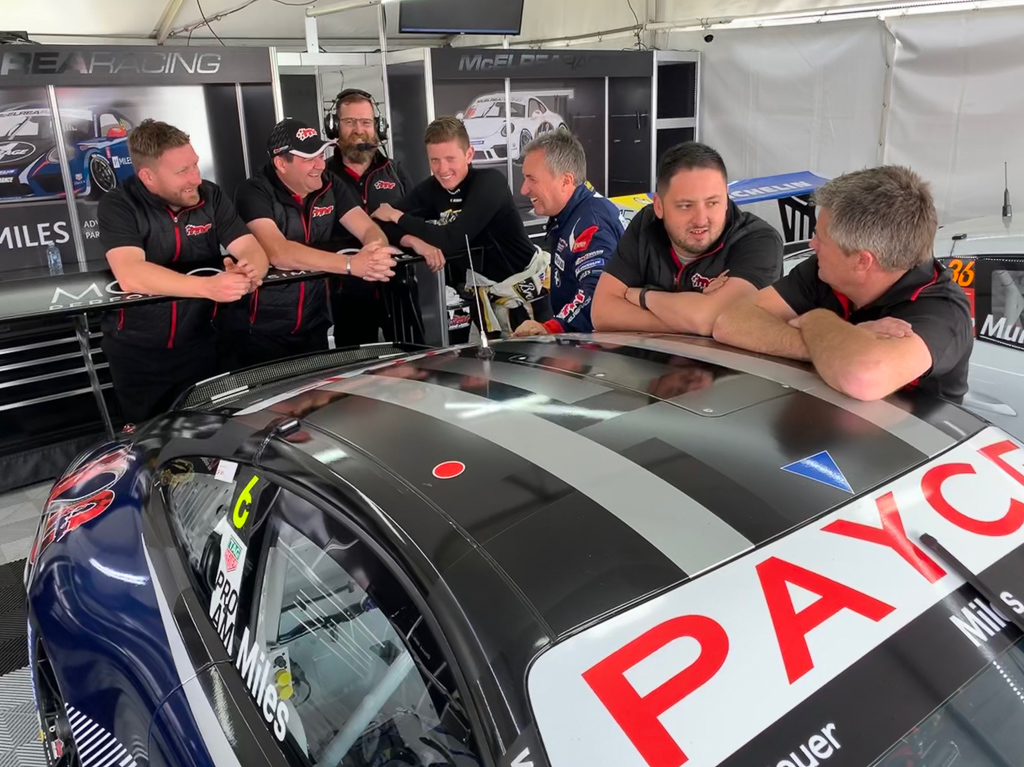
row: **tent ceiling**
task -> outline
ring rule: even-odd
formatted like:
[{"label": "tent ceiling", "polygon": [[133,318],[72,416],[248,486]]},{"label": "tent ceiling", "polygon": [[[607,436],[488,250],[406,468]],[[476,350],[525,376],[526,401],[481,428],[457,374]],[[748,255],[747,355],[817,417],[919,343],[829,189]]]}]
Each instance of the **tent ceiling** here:
[{"label": "tent ceiling", "polygon": [[[44,42],[68,42],[80,37],[131,38],[125,42],[140,42],[155,37],[165,6],[174,0],[41,0],[13,3],[0,0],[4,5],[2,29],[28,32],[32,39]],[[305,7],[310,4],[299,0],[193,0],[184,0],[172,24],[168,43],[183,44],[188,37],[188,28],[195,27],[191,43],[217,44],[208,27],[203,24],[204,13],[216,35],[226,40],[293,41],[301,45],[305,35]],[[364,40],[375,47],[378,39],[377,8],[368,7],[320,17],[317,22],[321,41],[340,40]],[[386,6],[389,36],[398,42],[398,6]],[[426,41],[443,42],[443,37],[416,36],[416,44],[422,45]],[[321,0],[322,6],[330,0]]]},{"label": "tent ceiling", "polygon": [[[33,0],[0,0],[3,10],[2,29],[28,32],[33,39],[46,43],[92,42],[92,38],[120,39],[124,42],[143,42],[154,39],[166,6],[181,5],[173,20],[170,44],[184,44],[193,26],[192,43],[217,43],[203,22],[204,13],[218,36],[233,43],[284,44],[302,48],[305,34],[305,8],[311,4],[327,5],[334,0]],[[599,33],[647,22],[690,23],[702,19],[846,8],[853,6],[914,4],[918,0],[668,0],[525,0],[522,37],[512,39],[512,44]],[[376,47],[378,33],[376,8],[368,7],[318,18],[320,41]],[[398,3],[387,5],[389,46],[439,45],[450,39],[438,36],[407,37],[398,35]],[[496,44],[498,37],[454,39],[454,44]],[[630,46],[628,39],[620,47]]]}]

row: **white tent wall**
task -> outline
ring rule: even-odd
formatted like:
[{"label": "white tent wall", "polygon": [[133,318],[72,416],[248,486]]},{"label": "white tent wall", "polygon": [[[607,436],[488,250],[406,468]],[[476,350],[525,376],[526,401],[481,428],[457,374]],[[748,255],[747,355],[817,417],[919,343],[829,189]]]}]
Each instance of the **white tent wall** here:
[{"label": "white tent wall", "polygon": [[[713,43],[704,42],[704,33],[673,33],[666,48],[701,51],[701,138],[722,152],[732,179],[808,170],[827,177],[877,163],[886,78],[886,65],[891,49],[890,37],[881,22],[869,20],[810,25],[715,31]],[[777,204],[766,203],[754,209],[770,221],[779,223]]]},{"label": "white tent wall", "polygon": [[1024,97],[1024,57],[1020,56],[1024,33],[1024,8],[903,18],[890,23],[898,41],[884,161],[911,166],[932,183],[941,222],[949,222],[982,215],[998,215],[1002,204],[1003,162],[1009,161],[1011,193],[1016,189],[1018,199],[1024,199]]},{"label": "white tent wall", "polygon": [[[743,29],[715,29],[713,43],[704,42],[704,32],[671,33],[659,41],[662,47],[702,52],[702,138],[722,152],[734,178],[807,170],[828,176],[885,162],[911,166],[932,184],[941,223],[1000,212],[1003,160],[1010,162],[1011,188],[1024,189],[1024,133],[1016,128],[1024,122],[1024,62],[1019,53],[1024,34],[1024,7],[951,13],[909,15],[884,22],[874,19]],[[766,204],[757,211],[777,223],[778,209]]]}]

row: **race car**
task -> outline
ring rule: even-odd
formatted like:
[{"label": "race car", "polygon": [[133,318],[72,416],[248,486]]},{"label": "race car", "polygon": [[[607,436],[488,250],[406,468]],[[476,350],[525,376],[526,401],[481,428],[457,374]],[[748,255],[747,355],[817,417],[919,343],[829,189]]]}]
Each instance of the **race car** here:
[{"label": "race car", "polygon": [[521,161],[522,150],[536,137],[546,132],[565,126],[565,120],[547,107],[540,95],[530,92],[512,92],[510,98],[510,122],[506,123],[505,93],[497,93],[482,95],[476,98],[464,112],[460,112],[457,117],[464,122],[471,144],[475,151],[474,162],[482,164],[505,161],[510,153],[514,161]]},{"label": "race car", "polygon": [[[65,197],[65,193],[50,108],[42,104],[23,104],[0,111],[0,203],[30,199],[34,200]],[[132,125],[122,113],[105,107],[95,107],[87,110],[69,109],[61,111],[62,130],[66,143],[75,195],[96,198],[113,189],[134,172],[128,152],[127,135]]]},{"label": "race car", "polygon": [[973,414],[915,391],[870,404],[844,398],[805,367],[687,337],[602,333],[532,338],[426,351],[379,345],[296,358],[199,383],[168,413],[84,455],[54,484],[26,570],[31,664],[49,764],[64,767],[232,767],[261,764],[276,767],[748,767],[1010,765],[1024,753],[1024,593],[1024,447]]}]

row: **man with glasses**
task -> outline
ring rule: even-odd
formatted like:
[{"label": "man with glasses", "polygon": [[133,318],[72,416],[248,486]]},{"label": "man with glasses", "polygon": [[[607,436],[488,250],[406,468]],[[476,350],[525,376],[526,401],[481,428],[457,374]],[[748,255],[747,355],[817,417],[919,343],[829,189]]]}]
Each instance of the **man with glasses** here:
[{"label": "man with glasses", "polygon": [[[351,192],[368,215],[385,203],[394,205],[412,189],[413,185],[401,164],[385,155],[380,146],[381,140],[376,109],[371,94],[357,89],[348,89],[340,92],[335,100],[334,120],[337,132],[337,146],[327,166]],[[380,327],[388,334],[392,331],[377,286],[358,279],[341,277],[331,296],[331,306],[335,321],[335,338],[338,348],[377,341]],[[414,249],[425,258],[431,267],[439,269],[444,261],[439,249],[417,242]],[[328,126],[328,138],[333,136]]]},{"label": "man with glasses", "polygon": [[[368,282],[388,281],[394,274],[396,248],[389,247],[381,229],[370,219],[348,187],[326,169],[324,151],[335,142],[322,140],[318,130],[294,119],[286,119],[275,125],[268,142],[269,161],[257,175],[247,180],[236,193],[237,210],[268,255],[271,264],[280,269],[319,271],[348,276]],[[231,350],[243,366],[328,348],[327,330],[330,324],[326,283],[311,281],[260,288],[240,310],[232,308],[226,324],[237,332]],[[356,255],[337,254],[338,223],[364,246]]]}]

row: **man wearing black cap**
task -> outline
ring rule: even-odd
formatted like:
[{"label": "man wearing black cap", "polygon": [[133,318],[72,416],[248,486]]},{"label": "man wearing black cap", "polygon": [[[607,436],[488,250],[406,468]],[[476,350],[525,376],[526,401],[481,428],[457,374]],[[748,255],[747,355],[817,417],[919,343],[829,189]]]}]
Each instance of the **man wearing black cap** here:
[{"label": "man wearing black cap", "polygon": [[[109,264],[123,292],[171,296],[177,300],[132,307],[106,313],[102,320],[103,346],[124,420],[138,424],[166,410],[186,387],[221,371],[212,322],[218,303],[234,302],[258,286],[267,270],[267,257],[218,186],[200,178],[197,156],[186,133],[173,126],[147,118],[129,134],[128,147],[136,174],[100,201],[98,212],[100,238]],[[221,258],[222,246],[234,258]]]},{"label": "man wearing black cap", "polygon": [[[238,212],[267,253],[272,265],[280,269],[319,271],[356,277],[370,282],[386,281],[394,275],[396,248],[388,247],[385,235],[360,206],[357,198],[339,178],[325,169],[324,151],[336,142],[323,140],[317,129],[291,117],[275,125],[268,142],[269,162],[254,176],[241,185],[235,196]],[[236,339],[234,352],[243,366],[328,348],[327,330],[331,322],[326,281],[317,280],[262,288],[255,292],[243,312],[232,311],[227,323],[233,329],[242,331]],[[354,255],[335,253],[343,234],[337,228],[338,224],[365,246]]]}]

